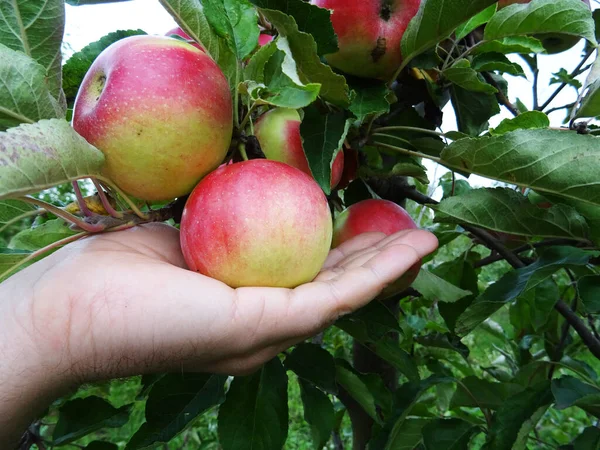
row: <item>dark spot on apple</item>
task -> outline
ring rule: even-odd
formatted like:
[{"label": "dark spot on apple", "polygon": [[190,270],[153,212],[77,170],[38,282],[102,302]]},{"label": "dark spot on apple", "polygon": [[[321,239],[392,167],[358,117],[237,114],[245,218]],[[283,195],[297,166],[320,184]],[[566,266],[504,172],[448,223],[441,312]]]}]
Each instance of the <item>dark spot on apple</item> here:
[{"label": "dark spot on apple", "polygon": [[376,47],[372,50],[371,55],[372,58],[374,62],[376,62],[382,58],[385,54],[387,50],[387,42],[385,37],[384,37],[379,36],[377,42]]},{"label": "dark spot on apple", "polygon": [[141,136],[143,132],[143,131],[142,129],[138,129],[136,133],[138,135],[136,136]]},{"label": "dark spot on apple", "polygon": [[389,21],[391,17],[392,13],[392,0],[383,0],[381,3],[379,14],[382,19],[386,21]]}]

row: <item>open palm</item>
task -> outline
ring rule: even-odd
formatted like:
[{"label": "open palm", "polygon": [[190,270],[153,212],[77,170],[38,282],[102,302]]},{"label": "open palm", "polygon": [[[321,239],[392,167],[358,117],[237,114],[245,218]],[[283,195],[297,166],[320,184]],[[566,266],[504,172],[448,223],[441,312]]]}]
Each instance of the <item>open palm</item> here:
[{"label": "open palm", "polygon": [[292,289],[253,287],[233,289],[218,281],[188,270],[180,250],[178,229],[162,224],[151,224],[124,231],[94,236],[70,245],[8,280],[32,301],[19,312],[24,322],[33,324],[36,345],[50,364],[63,366],[81,381],[169,370],[186,370],[238,374],[251,372],[284,349],[317,333],[332,323],[340,316],[362,307],[421,258],[435,249],[437,242],[432,234],[419,230],[404,231],[388,237],[378,233],[362,234],[331,251],[321,272],[314,281]]}]

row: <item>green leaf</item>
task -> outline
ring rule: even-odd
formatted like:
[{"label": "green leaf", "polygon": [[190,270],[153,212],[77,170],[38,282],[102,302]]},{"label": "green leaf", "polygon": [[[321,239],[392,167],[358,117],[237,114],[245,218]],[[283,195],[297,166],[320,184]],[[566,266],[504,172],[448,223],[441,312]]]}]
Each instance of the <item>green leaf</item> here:
[{"label": "green leaf", "polygon": [[85,75],[93,62],[103,50],[115,42],[126,37],[147,34],[138,28],[137,30],[119,30],[110,33],[98,40],[89,44],[79,51],[73,54],[67,61],[63,67],[63,87],[68,104],[73,102],[77,94],[80,85]]},{"label": "green leaf", "polygon": [[298,85],[287,75],[283,71],[285,55],[282,51],[276,50],[264,66],[264,73],[262,77],[264,84],[259,84],[252,81],[246,81],[246,88],[250,97],[253,101],[257,101],[261,104],[268,104],[281,107],[297,109],[305,107],[309,105],[316,100],[320,90],[320,85],[316,84]]},{"label": "green leaf", "polygon": [[313,176],[326,194],[329,194],[331,189],[331,166],[335,156],[342,147],[345,138],[350,124],[346,119],[343,111],[324,115],[320,111],[316,106],[312,105],[304,109],[304,115],[300,127],[304,150]]},{"label": "green leaf", "polygon": [[[495,96],[479,92],[475,93],[462,88],[456,85],[452,85],[450,89],[452,104],[456,115],[458,130],[471,136],[477,136],[488,127],[488,122],[489,118],[499,113],[500,109]],[[454,142],[461,142],[463,139]]]},{"label": "green leaf", "polygon": [[235,53],[238,60],[242,60],[252,52],[258,45],[259,28],[258,27],[258,16],[256,10],[248,0],[203,0],[204,12],[209,23],[212,27],[216,34],[225,40],[231,50]]},{"label": "green leaf", "polygon": [[586,276],[579,279],[577,283],[577,289],[582,303],[588,313],[594,314],[600,312],[600,275],[595,275],[591,276]]},{"label": "green leaf", "polygon": [[0,202],[0,231],[2,231],[3,227],[21,218],[31,215],[37,211],[38,211],[36,207],[28,203],[17,200],[5,200]]},{"label": "green leaf", "polygon": [[541,41],[533,37],[527,36],[511,36],[500,39],[487,42],[483,41],[483,43],[474,49],[472,53],[476,54],[480,54],[489,52],[505,54],[509,54],[516,53],[521,54],[542,53],[546,52]]},{"label": "green leaf", "polygon": [[100,397],[92,396],[82,399],[75,399],[68,402],[61,406],[59,412],[58,421],[54,429],[52,446],[55,446],[67,444],[102,428],[115,428],[123,426],[129,420],[129,416],[131,405],[127,405],[117,409]]},{"label": "green leaf", "polygon": [[538,333],[547,324],[554,307],[560,298],[560,293],[557,285],[552,279],[547,279],[534,288],[524,293],[518,297],[516,303],[510,306],[510,317],[512,325],[519,330],[531,330]]},{"label": "green leaf", "polygon": [[532,264],[524,268],[510,271],[489,287],[476,299],[458,319],[456,327],[457,333],[461,335],[469,333],[476,327],[505,304],[513,300],[523,293],[538,286],[557,271],[566,266],[585,266],[594,253],[571,247],[551,247],[540,253],[540,258]]},{"label": "green leaf", "polygon": [[104,155],[75,132],[66,121],[59,119],[53,119],[19,126],[0,133],[0,199],[34,193],[47,188],[74,180],[100,174],[104,161]]},{"label": "green leaf", "polygon": [[573,450],[598,450],[600,447],[600,429],[596,427],[591,426],[584,429],[583,433],[580,435],[572,442]]},{"label": "green leaf", "polygon": [[429,422],[423,429],[424,445],[426,450],[468,450],[471,437],[476,433],[480,431],[478,427],[474,426],[470,423],[460,419],[439,419]]},{"label": "green leaf", "polygon": [[218,428],[219,440],[224,450],[238,450],[251,448],[255,450],[277,450],[282,448],[286,440],[288,431],[288,423],[287,376],[284,369],[279,360],[275,358],[264,365],[261,370],[250,376],[235,378],[230,386],[225,403],[220,407],[218,419]]},{"label": "green leaf", "polygon": [[430,347],[441,348],[455,351],[465,358],[468,358],[470,352],[468,347],[461,342],[459,337],[450,333],[433,332],[423,336],[416,336],[414,341],[423,346]]},{"label": "green leaf", "polygon": [[376,422],[382,422],[378,413],[379,403],[374,392],[370,390],[368,375],[361,374],[354,369],[344,360],[336,360],[336,381],[352,398],[358,402],[366,413]]},{"label": "green leaf", "polygon": [[504,73],[508,73],[515,76],[521,76],[525,77],[522,67],[520,65],[510,61],[504,54],[491,52],[489,53],[483,53],[476,56],[471,63],[473,69],[479,72],[492,71],[498,71]]},{"label": "green leaf", "polygon": [[25,123],[30,124],[42,119],[49,119],[58,117],[63,113],[58,109],[56,101],[50,93],[46,84],[46,73],[45,68],[23,53],[12,50],[0,43],[0,131]]},{"label": "green leaf", "polygon": [[253,54],[244,70],[244,75],[245,79],[257,83],[265,83],[265,67],[267,63],[278,50],[275,42],[270,42],[270,43],[261,47]]},{"label": "green leaf", "polygon": [[407,421],[407,417],[420,398],[428,389],[441,383],[452,383],[455,379],[448,377],[443,377],[434,375],[422,381],[410,382],[404,384],[399,387],[394,394],[393,412],[391,416],[384,425],[380,433],[374,438],[370,444],[370,448],[390,450],[398,448],[406,448],[402,446],[404,426]]},{"label": "green leaf", "polygon": [[581,101],[581,105],[576,113],[576,117],[595,117],[600,115],[600,56],[597,57],[586,79],[585,86],[586,91],[584,96]]},{"label": "green leaf", "polygon": [[516,394],[507,399],[495,415],[489,432],[485,450],[525,450],[528,436],[552,401],[552,397],[550,389],[549,382],[543,382]]},{"label": "green leaf", "polygon": [[451,0],[428,0],[422,2],[418,13],[410,22],[403,36],[401,43],[401,50],[405,62],[435,45],[451,35],[454,29],[488,7],[494,4],[495,0],[473,0],[466,2]]},{"label": "green leaf", "polygon": [[[24,0],[15,0],[0,2],[0,42],[11,49],[25,53],[42,66],[47,78],[46,85],[53,97],[58,100],[64,109],[64,95],[61,89],[61,47],[65,22],[65,9],[63,0],[48,0],[43,2]],[[0,61],[4,57],[0,55]]]},{"label": "green leaf", "polygon": [[429,300],[453,303],[464,297],[468,296],[472,293],[470,292],[459,288],[425,269],[421,269],[417,278],[413,283],[412,287],[419,291],[423,297]]},{"label": "green leaf", "polygon": [[597,183],[597,175],[600,171],[600,159],[598,155],[599,138],[568,132],[546,129],[519,130],[498,136],[462,139],[454,142],[445,148],[441,155],[444,165],[508,183],[531,188],[538,191],[595,204],[600,206],[600,183]]},{"label": "green leaf", "polygon": [[327,395],[317,388],[302,379],[299,379],[301,393],[301,397],[304,409],[304,417],[306,421],[311,427],[311,433],[315,450],[320,450],[326,445],[330,438],[335,424],[335,414],[333,406]]},{"label": "green leaf", "polygon": [[557,72],[553,73],[553,76],[548,84],[563,84],[574,87],[576,89],[580,89],[582,86],[580,81],[572,77],[570,73],[566,71],[566,69],[562,68]]},{"label": "green leaf", "polygon": [[330,19],[331,13],[328,9],[321,8],[301,0],[250,0],[252,3],[261,8],[281,11],[288,15],[293,17],[298,27],[299,31],[309,34],[313,37],[317,45],[319,55],[334,53],[338,50],[337,36],[335,33]]},{"label": "green leaf", "polygon": [[201,43],[206,49],[208,53],[217,63],[223,72],[227,79],[232,93],[241,81],[242,70],[234,52],[229,47],[225,39],[220,38],[209,24],[205,15],[203,5],[200,0],[159,0],[161,4],[174,19],[183,30],[195,41]]},{"label": "green leaf", "polygon": [[463,39],[470,33],[482,25],[488,22],[493,15],[495,14],[497,5],[495,3],[490,6],[479,13],[472,17],[464,23],[457,27],[455,31],[455,38],[457,41]]},{"label": "green leaf", "polygon": [[462,256],[451,261],[446,262],[439,265],[432,270],[435,275],[454,285],[472,293],[453,303],[438,303],[438,309],[445,322],[450,330],[454,330],[458,318],[473,301],[478,293],[478,277],[476,272],[472,265],[467,258]]},{"label": "green leaf", "polygon": [[351,334],[362,342],[376,342],[391,331],[397,332],[401,332],[397,317],[380,301],[374,300],[362,308],[350,314],[342,316],[336,321],[335,325]]},{"label": "green leaf", "polygon": [[497,89],[483,80],[483,77],[474,70],[467,59],[463,59],[458,61],[452,66],[443,71],[443,75],[452,83],[466,90],[474,92],[480,92],[488,94],[493,94],[497,92]]},{"label": "green leaf", "polygon": [[16,234],[11,240],[9,244],[9,248],[31,251],[34,251],[45,247],[55,242],[78,233],[72,230],[66,222],[61,219],[53,219],[33,228],[23,230]]},{"label": "green leaf", "polygon": [[31,255],[31,252],[24,250],[17,250],[5,248],[0,248],[0,274],[4,273],[23,260]]},{"label": "green leaf", "polygon": [[369,80],[368,83],[356,81],[351,84],[351,88],[354,94],[349,110],[353,113],[356,118],[358,123],[363,123],[367,117],[377,117],[390,111],[390,105],[387,96],[390,91],[385,84]]},{"label": "green leaf", "polygon": [[[287,38],[282,44],[287,42],[289,46],[289,54],[293,59],[298,69],[298,76],[302,84],[316,83],[321,85],[320,96],[325,100],[341,107],[347,107],[350,103],[348,86],[343,76],[335,74],[329,66],[322,63],[317,55],[315,39],[309,34],[300,31],[294,18],[276,10],[260,8],[260,11],[277,30],[281,37]],[[282,50],[279,42],[277,47]]]},{"label": "green leaf", "polygon": [[560,378],[552,380],[552,393],[554,396],[556,409],[560,410],[574,406],[578,406],[588,413],[600,418],[600,389],[597,387],[582,381],[572,376],[564,376]]},{"label": "green leaf", "polygon": [[299,377],[315,385],[328,392],[336,393],[335,379],[336,371],[333,356],[319,345],[310,343],[303,343],[296,346],[292,352],[287,356],[284,362],[285,368],[294,372]]},{"label": "green leaf", "polygon": [[184,430],[201,414],[213,407],[222,403],[225,398],[224,391],[225,375],[174,373],[165,375],[153,384],[149,392],[145,410],[146,421],[131,439],[127,445],[126,450],[132,450],[146,448],[157,443],[167,443]]},{"label": "green leaf", "polygon": [[436,214],[435,221],[445,223],[465,223],[492,230],[516,235],[567,238],[583,240],[587,240],[589,231],[586,221],[574,208],[561,204],[545,209],[532,204],[526,197],[514,190],[506,188],[483,188],[470,190],[459,196],[449,197],[443,200],[440,204],[435,206]]},{"label": "green leaf", "polygon": [[129,1],[131,0],[65,0],[66,3],[73,6],[93,5],[96,4],[115,3]]},{"label": "green leaf", "polygon": [[481,379],[475,376],[469,376],[456,383],[457,387],[451,401],[450,409],[461,407],[486,408],[494,410],[500,409],[506,400],[513,395],[523,390],[522,386],[512,383],[501,383],[493,382]]},{"label": "green leaf", "polygon": [[491,128],[489,131],[491,135],[499,135],[521,129],[544,129],[550,127],[550,122],[548,116],[542,112],[538,111],[528,111],[510,119],[505,119],[495,128]]},{"label": "green leaf", "polygon": [[510,36],[518,36],[535,34],[539,35],[550,34],[563,34],[586,39],[593,44],[597,44],[595,37],[594,24],[589,7],[580,0],[533,0],[527,4],[515,4],[498,11],[491,19],[486,26],[483,39],[490,41]]},{"label": "green leaf", "polygon": [[[431,421],[427,419],[418,419],[412,418],[404,420],[397,430],[397,435],[395,441],[390,441],[386,449],[393,450],[414,450],[419,448],[419,444],[423,442],[423,428]],[[372,449],[371,445],[368,449]]]}]

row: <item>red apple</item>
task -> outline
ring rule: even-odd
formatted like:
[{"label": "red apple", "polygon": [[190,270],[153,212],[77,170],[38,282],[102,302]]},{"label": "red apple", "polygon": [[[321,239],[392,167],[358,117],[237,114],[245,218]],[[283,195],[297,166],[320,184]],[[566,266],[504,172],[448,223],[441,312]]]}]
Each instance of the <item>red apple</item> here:
[{"label": "red apple", "polygon": [[[267,159],[283,162],[303,171],[308,174],[312,175],[303,147],[300,131],[301,120],[297,111],[293,109],[277,108],[269,111],[261,116],[257,121],[254,128],[255,134]],[[344,161],[343,152],[339,151],[333,162],[331,170],[331,188],[335,187],[339,182],[342,175]]]},{"label": "red apple", "polygon": [[324,56],[328,63],[332,66],[349,74],[367,78],[389,79],[399,67],[402,61],[400,43],[406,29],[411,19],[417,14],[421,0],[312,0],[313,4],[333,11],[331,17],[333,27],[338,37],[338,52]]},{"label": "red apple", "polygon": [[140,199],[151,201],[169,200],[189,193],[203,176],[216,168],[223,161],[230,144],[232,132],[232,102],[227,80],[218,66],[208,55],[189,44],[173,38],[153,36],[133,36],[121,40],[106,48],[93,63],[86,75],[76,98],[73,116],[73,127],[78,133],[103,152],[106,158],[104,174],[127,193]]},{"label": "red apple", "polygon": [[[181,37],[186,40],[190,41],[194,41],[192,38],[179,27],[177,27],[170,30],[166,33],[165,32],[165,36],[169,36],[176,35]],[[190,42],[190,44],[204,52],[204,48],[196,42]]]},{"label": "red apple", "polygon": [[[534,35],[534,37],[540,40],[548,53],[551,54],[560,53],[573,47],[580,39],[579,37],[566,35],[567,34],[549,33]],[[527,4],[531,2],[531,0],[498,0],[498,10],[513,4]],[[589,8],[590,4],[590,0],[582,0]]]},{"label": "red apple", "polygon": [[[411,217],[402,207],[388,200],[370,199],[353,204],[337,216],[334,221],[332,248],[334,248],[346,241],[360,234],[368,232],[381,232],[388,235],[407,229],[416,229],[417,226]],[[382,295],[386,297],[406,290],[414,281],[418,275],[422,262],[417,262],[405,274],[383,291]]]},{"label": "red apple", "polygon": [[358,152],[351,148],[345,148],[343,151],[344,159],[343,166],[343,170],[340,181],[337,185],[337,189],[344,189],[356,178],[359,164],[358,157]]},{"label": "red apple", "polygon": [[224,282],[232,287],[253,286],[294,287],[313,280],[321,269],[330,248],[332,233],[332,220],[326,197],[313,179],[301,171],[283,163],[261,159],[256,159],[221,167],[204,178],[193,191],[185,206],[181,222],[181,245],[186,262],[190,269]]},{"label": "red apple", "polygon": [[269,43],[273,40],[274,37],[275,36],[264,33],[260,33],[258,40],[259,46],[261,46],[261,47]]}]

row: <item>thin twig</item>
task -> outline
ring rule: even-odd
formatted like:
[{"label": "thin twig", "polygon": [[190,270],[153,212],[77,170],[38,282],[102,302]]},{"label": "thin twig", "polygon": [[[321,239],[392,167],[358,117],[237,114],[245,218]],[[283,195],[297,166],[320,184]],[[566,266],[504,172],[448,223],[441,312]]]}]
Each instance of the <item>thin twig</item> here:
[{"label": "thin twig", "polygon": [[396,151],[400,153],[415,157],[429,159],[439,163],[441,159],[436,157],[419,152],[413,151],[399,147],[375,141],[372,142],[373,145],[385,148]]},{"label": "thin twig", "polygon": [[112,217],[119,218],[123,218],[123,213],[115,210],[110,203],[102,187],[96,179],[92,179],[104,208]]},{"label": "thin twig", "polygon": [[565,319],[577,333],[590,351],[596,358],[600,359],[600,340],[596,339],[580,318],[574,313],[564,301],[559,300],[555,306],[555,308]]},{"label": "thin twig", "polygon": [[110,180],[102,176],[96,176],[97,179],[103,182],[109,186],[116,191],[123,200],[128,204],[131,209],[136,215],[142,219],[147,220],[149,215],[142,213],[136,204],[117,186]]},{"label": "thin twig", "polygon": [[66,221],[74,224],[78,227],[88,232],[97,232],[105,230],[105,226],[98,224],[91,224],[72,214],[71,214],[64,210],[49,203],[31,197],[25,196],[17,199],[34,205],[44,209],[49,212]]},{"label": "thin twig", "polygon": [[534,57],[535,64],[535,68],[533,71],[534,78],[533,85],[533,109],[537,111],[539,104],[539,90],[538,86],[539,82],[539,72],[537,56],[536,54]]},{"label": "thin twig", "polygon": [[496,97],[500,103],[508,109],[515,117],[520,114],[519,110],[510,101],[506,96],[496,81],[492,78],[490,74],[486,72],[482,72],[483,76],[488,83],[497,89]]},{"label": "thin twig", "polygon": [[[563,82],[550,96],[539,108],[533,108],[539,111],[543,111],[556,97],[568,84],[567,82]],[[582,68],[591,55],[592,55],[593,51],[587,53],[580,63],[578,65],[571,73],[568,78],[572,78],[576,76],[581,68]]]}]

